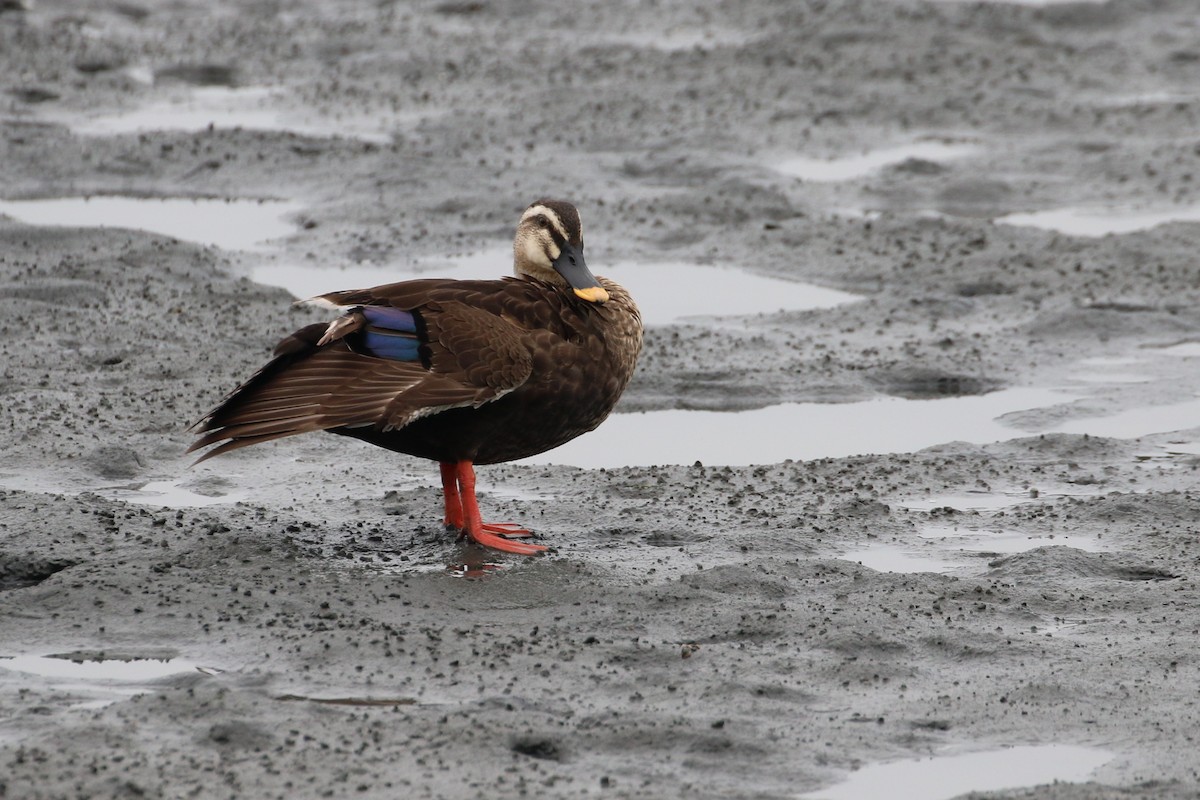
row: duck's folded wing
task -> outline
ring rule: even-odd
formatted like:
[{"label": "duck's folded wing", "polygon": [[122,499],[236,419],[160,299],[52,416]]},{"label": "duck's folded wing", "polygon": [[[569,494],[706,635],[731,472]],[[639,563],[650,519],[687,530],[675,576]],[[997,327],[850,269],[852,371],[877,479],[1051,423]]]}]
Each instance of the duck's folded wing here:
[{"label": "duck's folded wing", "polygon": [[351,311],[359,318],[304,328],[281,342],[272,360],[196,425],[202,435],[188,450],[219,444],[199,460],[254,443],[310,431],[371,426],[384,431],[399,428],[419,418],[451,408],[483,405],[512,391],[527,380],[533,363],[520,329],[493,314],[459,303],[431,304],[417,311],[375,313],[373,309]]},{"label": "duck's folded wing", "polygon": [[448,377],[464,385],[475,387],[488,395],[486,399],[493,399],[519,386],[526,381],[532,371],[532,357],[527,333],[501,317],[473,306],[457,302],[438,303],[430,301],[419,310],[423,346],[421,356],[427,360],[431,373]]}]

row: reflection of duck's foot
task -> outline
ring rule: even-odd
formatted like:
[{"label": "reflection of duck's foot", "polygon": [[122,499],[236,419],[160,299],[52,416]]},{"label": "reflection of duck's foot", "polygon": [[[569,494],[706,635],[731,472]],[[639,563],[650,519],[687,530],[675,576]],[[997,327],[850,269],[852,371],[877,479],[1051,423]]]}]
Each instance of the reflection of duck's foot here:
[{"label": "reflection of duck's foot", "polygon": [[447,564],[447,571],[455,577],[470,579],[481,579],[486,577],[492,573],[503,569],[503,564],[481,563]]}]

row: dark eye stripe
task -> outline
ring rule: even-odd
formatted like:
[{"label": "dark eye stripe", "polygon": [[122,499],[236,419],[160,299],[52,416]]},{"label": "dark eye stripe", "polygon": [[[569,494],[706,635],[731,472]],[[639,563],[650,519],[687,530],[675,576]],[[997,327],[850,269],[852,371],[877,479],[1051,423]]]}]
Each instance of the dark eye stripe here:
[{"label": "dark eye stripe", "polygon": [[535,219],[539,227],[549,232],[553,241],[561,248],[566,245],[567,240],[553,223],[545,215],[536,215]]},{"label": "dark eye stripe", "polygon": [[[551,201],[538,201],[527,208],[522,218],[522,224],[533,224],[550,230],[555,233],[555,240],[559,242],[581,241],[581,233],[577,215],[574,208],[564,203],[558,203]],[[549,223],[548,226],[541,221],[543,218]]]}]

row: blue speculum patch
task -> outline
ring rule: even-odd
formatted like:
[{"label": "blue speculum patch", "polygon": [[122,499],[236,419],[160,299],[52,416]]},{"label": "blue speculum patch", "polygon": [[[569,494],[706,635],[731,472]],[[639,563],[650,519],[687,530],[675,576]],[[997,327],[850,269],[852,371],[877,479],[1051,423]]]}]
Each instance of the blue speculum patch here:
[{"label": "blue speculum patch", "polygon": [[416,335],[417,325],[413,314],[397,309],[366,306],[360,309],[369,324],[363,332],[362,344],[365,350],[378,357],[404,361],[415,361],[419,359],[420,342]]}]

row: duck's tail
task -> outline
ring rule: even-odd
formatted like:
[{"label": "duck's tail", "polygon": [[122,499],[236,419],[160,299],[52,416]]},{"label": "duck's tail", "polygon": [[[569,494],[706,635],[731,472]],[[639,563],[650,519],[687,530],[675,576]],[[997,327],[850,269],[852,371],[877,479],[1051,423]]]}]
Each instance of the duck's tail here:
[{"label": "duck's tail", "polygon": [[202,454],[195,463],[199,463],[215,456],[246,446],[321,428],[314,424],[314,395],[321,393],[311,382],[289,379],[299,366],[320,350],[320,343],[329,326],[325,323],[317,323],[302,328],[281,341],[275,348],[272,359],[188,429],[201,435],[188,449],[189,453],[220,442],[218,446]]},{"label": "duck's tail", "polygon": [[[431,375],[424,367],[414,314],[393,308],[354,308],[329,324],[317,323],[298,330],[277,345],[273,359],[191,427],[201,436],[189,447],[189,452],[213,445],[197,462],[246,446],[310,431],[351,429],[374,426],[386,431],[402,427],[413,419],[437,409],[474,402],[480,388]],[[410,391],[421,385],[422,391]]]}]

